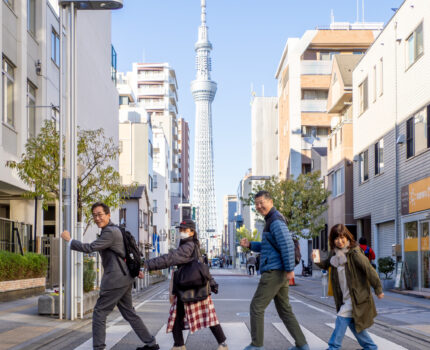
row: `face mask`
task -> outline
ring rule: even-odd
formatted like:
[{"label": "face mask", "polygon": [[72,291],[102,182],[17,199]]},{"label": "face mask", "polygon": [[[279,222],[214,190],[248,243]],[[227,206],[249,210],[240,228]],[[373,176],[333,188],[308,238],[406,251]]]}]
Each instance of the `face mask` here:
[{"label": "face mask", "polygon": [[191,236],[189,234],[185,232],[181,232],[180,235],[181,239],[185,239]]}]

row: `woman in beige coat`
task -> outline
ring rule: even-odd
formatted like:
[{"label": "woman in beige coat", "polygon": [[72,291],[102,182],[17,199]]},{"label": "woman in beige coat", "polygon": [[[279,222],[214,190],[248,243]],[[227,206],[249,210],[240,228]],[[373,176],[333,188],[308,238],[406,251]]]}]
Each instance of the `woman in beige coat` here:
[{"label": "woman in beige coat", "polygon": [[371,265],[369,261],[355,241],[353,236],[343,224],[337,224],[331,228],[329,239],[329,243],[331,250],[328,258],[317,265],[323,269],[327,270],[331,266],[330,280],[333,290],[337,313],[336,325],[332,335],[329,341],[329,350],[340,349],[347,328],[350,328],[360,345],[366,350],[374,350],[379,349],[365,329],[371,326],[376,315],[376,309],[371,292],[370,287],[374,288],[375,293],[380,300],[384,297],[380,280],[375,270]]}]

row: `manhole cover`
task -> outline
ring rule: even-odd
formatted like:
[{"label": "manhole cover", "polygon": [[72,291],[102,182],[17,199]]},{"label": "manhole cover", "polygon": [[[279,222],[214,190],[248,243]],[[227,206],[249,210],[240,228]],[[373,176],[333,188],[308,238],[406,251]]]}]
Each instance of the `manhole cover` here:
[{"label": "manhole cover", "polygon": [[249,312],[240,312],[235,314],[238,316],[239,317],[249,317]]}]

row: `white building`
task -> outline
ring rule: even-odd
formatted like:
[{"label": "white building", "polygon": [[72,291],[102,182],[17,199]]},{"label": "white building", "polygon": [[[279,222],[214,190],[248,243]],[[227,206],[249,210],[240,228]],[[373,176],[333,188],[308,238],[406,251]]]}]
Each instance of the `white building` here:
[{"label": "white building", "polygon": [[154,144],[154,161],[153,165],[154,173],[153,210],[154,216],[153,223],[154,227],[154,231],[159,237],[160,253],[164,254],[168,252],[169,244],[169,234],[171,226],[171,204],[170,187],[171,183],[170,174],[170,149],[165,135],[163,129],[155,127],[153,130]]},{"label": "white building", "polygon": [[252,134],[252,175],[271,176],[279,176],[278,165],[278,118],[277,107],[278,97],[253,97],[251,104],[251,116],[252,120],[251,124]]},{"label": "white building", "polygon": [[411,289],[425,290],[430,288],[429,242],[430,212],[429,190],[430,186],[430,128],[430,56],[426,49],[430,47],[430,2],[426,0],[406,0],[400,7],[359,63],[353,73],[354,173],[354,217],[357,221],[358,236],[365,236],[370,240],[377,258],[392,256],[393,244],[398,248],[399,259],[408,264]]},{"label": "white building", "polygon": [[169,158],[170,173],[171,207],[171,225],[174,226],[179,222],[179,209],[178,205],[181,201],[181,177],[179,169],[180,165],[180,161],[178,141],[178,98],[177,91],[178,87],[175,70],[167,63],[133,63],[132,72],[127,73],[130,82],[138,103],[144,106],[151,116],[151,121],[153,126],[162,128],[168,143],[170,151]]},{"label": "white building", "polygon": [[222,250],[224,254],[232,257],[234,256],[236,236],[235,217],[237,213],[238,199],[236,195],[225,195],[224,198],[223,217],[224,215],[223,229]]},{"label": "white building", "polygon": [[[34,135],[40,130],[43,120],[52,118],[58,121],[59,89],[59,32],[58,5],[55,0],[33,1],[17,1],[5,0],[0,3],[0,25],[2,32],[0,39],[0,47],[2,54],[2,82],[0,89],[3,97],[2,108],[2,122],[0,136],[0,161],[3,165],[8,160],[19,160],[28,138]],[[77,71],[77,88],[78,92],[77,123],[82,129],[95,129],[103,126],[107,136],[118,142],[118,96],[111,76],[112,48],[110,39],[111,11],[79,11],[77,23],[77,48],[79,64]],[[32,235],[39,237],[45,234],[56,235],[58,231],[58,213],[53,203],[48,209],[46,223],[39,201],[36,215],[33,200],[24,200],[20,196],[29,188],[20,181],[15,172],[5,168],[0,173],[0,216],[4,222],[13,221],[31,225]],[[96,231],[91,229],[84,239],[91,239]],[[6,229],[0,229],[5,237],[11,233]],[[114,168],[118,169],[118,162],[113,162]],[[9,223],[0,227],[10,227]],[[33,224],[37,221],[36,230]],[[114,220],[118,217],[114,212]]]}]

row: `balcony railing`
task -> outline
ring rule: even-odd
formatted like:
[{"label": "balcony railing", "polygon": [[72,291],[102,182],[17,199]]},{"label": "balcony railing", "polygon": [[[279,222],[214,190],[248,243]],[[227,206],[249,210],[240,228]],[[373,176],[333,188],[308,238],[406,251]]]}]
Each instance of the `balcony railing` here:
[{"label": "balcony railing", "polygon": [[318,136],[316,137],[302,137],[301,144],[302,151],[303,150],[309,150],[313,147],[327,147],[327,136]]},{"label": "balcony railing", "polygon": [[35,251],[35,241],[32,232],[32,225],[13,221],[8,219],[0,218],[0,250],[9,251],[15,253],[22,253]]},{"label": "balcony railing", "polygon": [[304,75],[331,75],[332,67],[332,61],[330,60],[302,60],[301,63],[301,74]]},{"label": "balcony railing", "polygon": [[326,112],[327,108],[327,100],[301,100],[301,111],[304,112]]},{"label": "balcony railing", "polygon": [[157,88],[152,88],[144,87],[138,89],[138,94],[141,95],[165,95],[166,92],[164,88],[163,87]]}]

